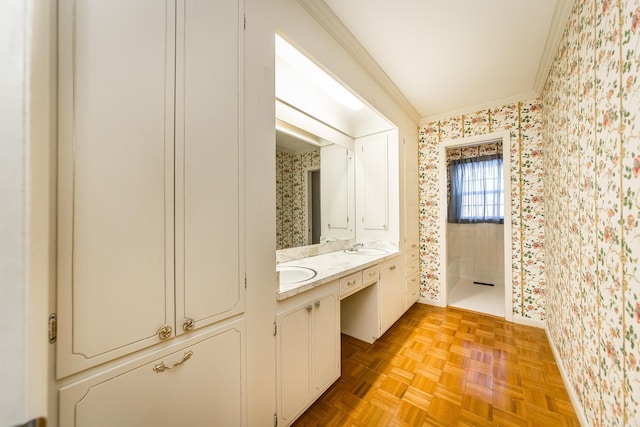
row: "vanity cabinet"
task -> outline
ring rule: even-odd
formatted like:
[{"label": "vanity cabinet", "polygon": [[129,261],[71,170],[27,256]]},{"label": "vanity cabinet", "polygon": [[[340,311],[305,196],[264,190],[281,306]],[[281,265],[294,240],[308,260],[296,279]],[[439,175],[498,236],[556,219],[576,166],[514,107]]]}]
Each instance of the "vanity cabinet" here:
[{"label": "vanity cabinet", "polygon": [[382,262],[375,267],[364,270],[363,274],[368,275],[374,269],[372,280],[375,276],[375,282],[357,292],[350,294],[341,301],[341,332],[345,334],[369,343],[372,343],[383,335],[406,311],[406,301],[407,297],[405,289],[403,257],[397,256]]},{"label": "vanity cabinet", "polygon": [[380,313],[379,318],[379,333],[377,337],[382,336],[387,330],[391,326],[404,314],[406,302],[406,290],[404,278],[402,258],[397,256],[380,264],[379,295],[379,309]]},{"label": "vanity cabinet", "polygon": [[340,376],[340,319],[339,282],[335,281],[281,302],[276,319],[277,399],[277,408],[278,426],[288,426],[325,391]]},{"label": "vanity cabinet", "polygon": [[59,426],[107,426],[130,427],[148,426],[163,427],[186,426],[244,426],[243,409],[242,376],[244,360],[242,351],[245,325],[243,320],[236,320],[203,333],[196,332],[177,349],[175,345],[123,364],[111,367],[99,373],[61,387],[59,394]]},{"label": "vanity cabinet", "polygon": [[[58,6],[58,103],[58,309],[57,378],[63,378],[229,318],[244,311],[243,218],[242,28],[243,0],[142,0],[138,1],[60,0]],[[160,377],[146,373],[138,391],[154,391]],[[105,397],[117,394],[114,387],[99,386]],[[180,381],[177,369],[163,376]],[[123,379],[108,384],[126,384]],[[103,396],[98,390],[90,396]]]},{"label": "vanity cabinet", "polygon": [[409,246],[409,250],[405,256],[406,293],[406,299],[405,310],[412,306],[419,298],[419,253],[418,244],[414,243]]}]

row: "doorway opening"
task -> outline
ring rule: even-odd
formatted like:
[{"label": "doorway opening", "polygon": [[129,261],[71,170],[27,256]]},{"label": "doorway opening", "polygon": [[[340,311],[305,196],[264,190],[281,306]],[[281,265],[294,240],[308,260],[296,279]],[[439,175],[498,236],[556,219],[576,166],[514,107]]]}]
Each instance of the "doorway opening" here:
[{"label": "doorway opening", "polygon": [[[511,221],[510,133],[505,131],[447,141],[440,145],[439,165],[441,170],[440,189],[441,216],[440,227],[442,237],[440,250],[441,256],[441,273],[443,292],[443,304],[502,317],[512,321],[512,264]],[[448,221],[450,215],[449,208],[449,161],[453,149],[462,152],[474,151],[477,146],[477,152],[489,152],[493,146],[502,147],[502,162],[503,220],[504,224],[488,223],[457,223],[465,221]]]},{"label": "doorway opening", "polygon": [[321,220],[321,174],[320,169],[312,169],[307,171],[307,185],[308,215],[307,219],[308,239],[308,244],[319,244],[320,242],[322,225]]}]

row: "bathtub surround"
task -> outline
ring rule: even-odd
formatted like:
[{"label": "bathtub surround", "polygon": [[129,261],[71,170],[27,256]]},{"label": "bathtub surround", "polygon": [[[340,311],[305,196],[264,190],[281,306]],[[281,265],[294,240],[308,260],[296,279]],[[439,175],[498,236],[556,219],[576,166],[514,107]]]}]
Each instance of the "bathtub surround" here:
[{"label": "bathtub surround", "polygon": [[439,305],[443,299],[440,272],[441,255],[440,249],[444,231],[440,229],[439,179],[440,175],[438,157],[439,145],[449,140],[507,130],[511,137],[511,198],[512,250],[513,254],[512,269],[512,294],[513,316],[519,316],[521,320],[538,324],[545,319],[544,241],[542,163],[542,125],[539,100],[534,99],[427,123],[420,128],[419,157],[421,283],[421,295],[424,301]]},{"label": "bathtub surround", "polygon": [[576,1],[541,99],[543,105],[545,206],[547,297],[547,327],[549,336],[576,397],[577,412],[584,412],[586,425],[619,426],[640,426],[640,277],[637,260],[640,249],[638,214],[640,203],[640,56],[640,7],[637,1]]}]

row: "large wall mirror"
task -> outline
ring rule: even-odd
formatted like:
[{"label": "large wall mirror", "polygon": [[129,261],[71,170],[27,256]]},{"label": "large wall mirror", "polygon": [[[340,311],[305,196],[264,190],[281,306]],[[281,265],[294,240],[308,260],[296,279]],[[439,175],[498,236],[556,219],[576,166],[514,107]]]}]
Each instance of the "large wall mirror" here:
[{"label": "large wall mirror", "polygon": [[340,239],[355,239],[355,230],[354,223],[355,215],[353,203],[355,187],[354,180],[354,156],[351,150],[309,134],[288,124],[280,122],[276,132],[276,225],[277,250],[329,242]]},{"label": "large wall mirror", "polygon": [[327,243],[339,240],[357,239],[356,206],[356,166],[358,158],[354,153],[356,142],[373,135],[396,128],[381,115],[365,104],[316,63],[282,36],[276,34],[276,115],[275,119],[276,137],[276,246],[277,250]]}]

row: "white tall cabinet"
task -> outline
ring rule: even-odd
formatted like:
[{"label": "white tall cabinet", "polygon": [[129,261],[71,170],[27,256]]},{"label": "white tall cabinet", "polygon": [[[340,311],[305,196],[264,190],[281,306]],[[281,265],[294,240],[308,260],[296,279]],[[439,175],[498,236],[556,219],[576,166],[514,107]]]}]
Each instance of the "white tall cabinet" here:
[{"label": "white tall cabinet", "polygon": [[[209,337],[202,355],[193,347],[194,357],[169,374],[175,378],[197,359],[201,370],[209,369],[207,354],[215,354],[216,360],[233,366],[244,359],[241,347],[244,305],[243,208],[242,38],[243,0],[111,0],[59,0],[58,51],[58,306],[57,377],[64,382],[67,396],[74,387],[87,387],[88,368],[92,377],[106,375],[101,366],[121,363],[125,372],[137,372],[136,363],[148,352],[171,346],[195,345],[193,336],[200,336],[202,327],[221,328],[232,317],[235,346]],[[143,371],[140,387],[117,386],[128,382],[123,378],[103,388],[125,400],[128,393],[154,388],[153,381],[167,372]],[[230,371],[216,387],[241,387],[241,367]],[[191,372],[194,388],[211,377]],[[91,413],[74,420],[72,425],[90,425]],[[101,398],[95,387],[84,398],[85,402]],[[241,410],[227,418],[242,422]],[[118,418],[114,425],[128,425],[127,419]],[[170,416],[153,425],[169,425]],[[240,407],[240,394],[230,408]],[[67,398],[63,404],[76,405]]]}]

